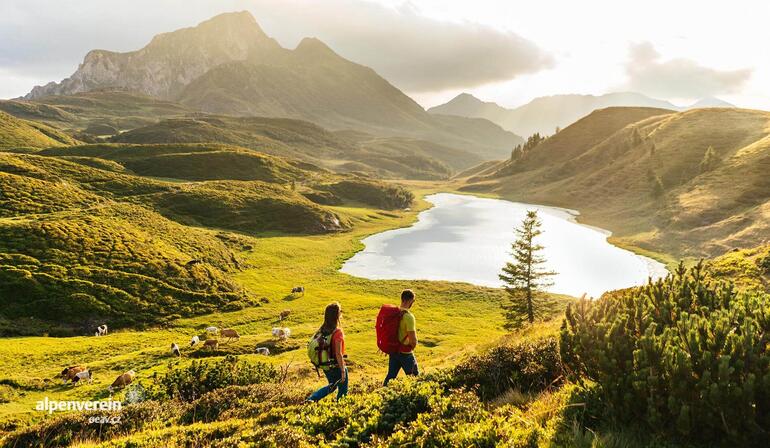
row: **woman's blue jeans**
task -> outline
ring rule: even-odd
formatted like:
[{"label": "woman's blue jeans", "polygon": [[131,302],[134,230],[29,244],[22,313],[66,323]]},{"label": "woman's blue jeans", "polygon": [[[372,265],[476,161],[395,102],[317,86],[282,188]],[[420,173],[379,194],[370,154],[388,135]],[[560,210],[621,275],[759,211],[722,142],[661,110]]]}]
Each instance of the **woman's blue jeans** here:
[{"label": "woman's blue jeans", "polygon": [[317,401],[325,397],[334,391],[335,387],[337,390],[337,400],[346,395],[348,391],[348,382],[347,367],[345,367],[346,376],[344,381],[337,383],[341,378],[341,369],[337,367],[326,370],[323,371],[327,379],[329,384],[319,389],[308,398],[309,401]]}]

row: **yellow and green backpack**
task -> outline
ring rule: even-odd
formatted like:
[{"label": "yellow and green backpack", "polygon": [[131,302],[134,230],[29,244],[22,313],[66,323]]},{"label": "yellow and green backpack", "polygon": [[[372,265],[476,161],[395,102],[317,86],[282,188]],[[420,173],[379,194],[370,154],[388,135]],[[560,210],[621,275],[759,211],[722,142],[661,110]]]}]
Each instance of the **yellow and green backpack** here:
[{"label": "yellow and green backpack", "polygon": [[332,338],[337,329],[335,331],[328,335],[320,330],[313,335],[309,341],[307,346],[308,354],[311,364],[317,369],[327,370],[338,365],[333,352]]}]

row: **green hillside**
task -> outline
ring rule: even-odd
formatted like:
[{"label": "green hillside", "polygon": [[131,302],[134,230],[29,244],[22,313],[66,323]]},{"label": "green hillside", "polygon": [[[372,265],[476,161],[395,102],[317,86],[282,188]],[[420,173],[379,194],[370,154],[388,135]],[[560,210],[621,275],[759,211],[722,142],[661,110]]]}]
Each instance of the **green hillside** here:
[{"label": "green hillside", "polygon": [[[736,109],[702,109],[661,115],[659,110],[612,108],[593,113],[540,144],[516,161],[507,161],[465,181],[464,190],[492,192],[513,199],[563,206],[580,210],[583,221],[613,230],[617,238],[630,245],[678,256],[714,256],[735,248],[752,248],[767,235],[770,204],[770,186],[766,174],[770,168],[770,147],[768,137],[770,114],[766,112]],[[620,115],[611,127],[608,117]]]},{"label": "green hillside", "polygon": [[214,181],[182,185],[168,191],[139,198],[142,203],[150,204],[166,216],[189,225],[219,228],[252,233],[267,231],[280,231],[296,233],[326,233],[347,229],[347,223],[337,215],[313,203],[298,193],[283,187],[257,181],[244,182],[232,181]]},{"label": "green hillside", "polygon": [[64,133],[49,126],[34,122],[16,118],[4,112],[0,112],[0,148],[15,148],[34,147],[39,148],[43,147],[56,146],[75,144],[76,140]]},{"label": "green hillside", "polygon": [[133,92],[105,89],[66,95],[54,95],[37,98],[33,100],[8,100],[0,101],[0,110],[20,118],[32,120],[75,131],[89,131],[94,135],[103,135],[92,131],[99,126],[122,130],[130,129],[151,124],[159,119],[183,116],[192,112],[188,108],[173,102],[160,100]]},{"label": "green hillside", "polygon": [[708,261],[707,266],[709,275],[716,279],[733,281],[740,288],[748,289],[753,288],[770,292],[770,244],[765,244],[760,246],[740,250],[736,249]]},{"label": "green hillside", "polygon": [[164,120],[154,124],[123,133],[112,138],[112,142],[143,144],[224,143],[246,147],[270,154],[301,159],[341,172],[359,171],[380,177],[421,179],[443,179],[448,177],[456,170],[478,163],[482,159],[472,153],[423,140],[400,137],[378,137],[362,132],[332,132],[311,123],[300,120],[253,117],[232,117],[199,115],[193,118]]},{"label": "green hillside", "polygon": [[95,158],[104,160],[104,165],[95,167],[105,169],[107,162],[114,162],[137,175],[198,181],[205,180],[257,180],[274,183],[285,183],[308,180],[314,177],[323,177],[323,171],[309,164],[280,158],[238,147],[220,144],[170,144],[148,145],[122,144],[95,144],[43,150],[38,154],[65,157],[69,160],[86,162]]},{"label": "green hillside", "polygon": [[[34,218],[19,217],[0,223],[0,258],[2,262],[0,268],[0,295],[4,298],[0,312],[3,317],[0,331],[5,334],[37,334],[43,331],[54,334],[89,333],[101,321],[109,320],[115,328],[161,323],[170,318],[208,313],[221,309],[238,309],[251,302],[248,297],[225,273],[237,269],[233,249],[210,232],[187,229],[141,207],[119,204],[106,204],[86,209],[54,213]],[[187,263],[195,259],[204,259],[204,263],[191,266]]]},{"label": "green hillside", "polygon": [[231,277],[243,267],[237,253],[250,245],[240,235],[285,234],[320,234],[350,229],[350,217],[326,206],[353,203],[387,209],[409,208],[414,196],[401,187],[372,180],[344,179],[303,162],[292,161],[228,145],[136,145],[102,144],[43,149],[36,154],[0,153],[0,253],[3,281],[0,296],[5,298],[0,309],[0,334],[66,334],[88,332],[95,321],[108,320],[116,327],[134,327],[161,323],[174,318],[236,309],[255,302]]}]

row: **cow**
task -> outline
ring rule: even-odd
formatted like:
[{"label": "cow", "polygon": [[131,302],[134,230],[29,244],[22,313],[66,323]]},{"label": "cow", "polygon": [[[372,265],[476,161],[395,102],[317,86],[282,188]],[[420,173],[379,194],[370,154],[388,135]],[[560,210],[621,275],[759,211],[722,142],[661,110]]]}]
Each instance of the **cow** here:
[{"label": "cow", "polygon": [[304,286],[295,286],[297,287],[293,287],[291,291],[292,294],[299,294],[304,295],[305,290]]},{"label": "cow", "polygon": [[276,327],[272,329],[272,335],[282,340],[284,340],[290,337],[291,333],[291,332],[290,328],[282,327]]},{"label": "cow", "polygon": [[105,324],[98,326],[95,333],[95,336],[99,337],[100,336],[104,336],[108,334],[108,328],[106,324]]},{"label": "cow", "polygon": [[219,331],[220,330],[216,327],[214,326],[210,326],[205,329],[207,333],[213,334],[217,334]]},{"label": "cow", "polygon": [[221,330],[220,335],[222,337],[226,337],[228,338],[228,342],[232,340],[233,338],[239,341],[240,337],[240,336],[236,330],[227,328],[229,329],[225,329]]},{"label": "cow", "polygon": [[69,381],[74,381],[74,379],[78,373],[82,372],[87,370],[87,367],[83,366],[71,366],[66,368],[59,374],[62,379],[64,385]]},{"label": "cow", "polygon": [[177,344],[178,343],[172,343],[171,346],[171,353],[173,356],[180,357],[181,355],[179,347]]},{"label": "cow", "polygon": [[75,376],[72,380],[72,384],[78,383],[78,385],[80,381],[86,380],[90,383],[92,382],[93,378],[90,370],[85,370],[75,374]]},{"label": "cow", "polygon": [[132,383],[136,375],[133,370],[129,370],[129,371],[117,377],[115,381],[108,388],[109,392],[113,392],[116,389],[123,388]]},{"label": "cow", "polygon": [[192,347],[196,345],[196,344],[200,342],[200,340],[199,336],[196,335],[191,338],[190,345]]},{"label": "cow", "polygon": [[265,347],[258,347],[255,349],[255,353],[260,355],[269,356],[270,354],[269,348]]},{"label": "cow", "polygon": [[203,347],[206,348],[210,348],[213,352],[213,350],[217,350],[218,346],[218,340],[216,339],[207,339],[204,343]]},{"label": "cow", "polygon": [[289,310],[288,309],[280,312],[279,317],[279,321],[282,321],[286,319],[291,314],[291,310]]}]

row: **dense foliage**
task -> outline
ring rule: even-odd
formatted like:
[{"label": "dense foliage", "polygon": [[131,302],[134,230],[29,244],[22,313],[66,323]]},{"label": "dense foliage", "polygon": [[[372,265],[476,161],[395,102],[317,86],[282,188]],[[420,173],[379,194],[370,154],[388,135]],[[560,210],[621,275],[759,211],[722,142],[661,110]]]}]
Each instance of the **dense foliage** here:
[{"label": "dense foliage", "polygon": [[186,367],[178,368],[172,368],[165,374],[154,378],[155,385],[159,390],[162,397],[172,398],[190,402],[199,398],[208,392],[228,386],[240,386],[270,382],[274,382],[278,379],[279,373],[272,365],[262,362],[253,363],[241,360],[235,356],[230,355],[216,362],[200,361],[194,361]]},{"label": "dense foliage", "polygon": [[316,189],[329,191],[342,198],[383,209],[401,209],[410,207],[414,200],[414,196],[412,192],[402,187],[397,185],[359,179],[354,179],[350,180],[344,180],[333,184],[320,186]]},{"label": "dense foliage", "polygon": [[448,382],[449,387],[459,387],[474,388],[482,399],[487,400],[495,398],[510,390],[514,390],[525,393],[542,391],[549,387],[559,385],[563,379],[561,362],[557,340],[553,338],[546,338],[512,345],[499,345],[484,353],[473,356],[452,369]]},{"label": "dense foliage", "polygon": [[568,309],[561,335],[562,358],[577,379],[595,380],[607,405],[606,413],[621,422],[647,425],[649,429],[689,439],[706,441],[723,440],[731,444],[746,444],[766,440],[770,426],[770,296],[759,293],[736,293],[730,284],[705,281],[702,267],[698,265],[687,272],[681,265],[674,275],[642,287],[616,292],[594,302],[584,301]]},{"label": "dense foliage", "polygon": [[[55,417],[35,426],[18,430],[5,440],[6,446],[60,446],[79,440],[112,441],[109,446],[151,447],[158,446],[236,446],[241,443],[270,447],[357,447],[361,446],[394,447],[412,443],[426,447],[535,447],[557,438],[567,427],[557,416],[574,394],[573,388],[544,393],[542,402],[520,407],[505,404],[493,409],[487,408],[476,393],[459,389],[486,390],[488,384],[498,388],[510,387],[537,393],[556,383],[538,377],[555,375],[558,356],[555,340],[551,339],[528,344],[520,344],[492,350],[478,358],[470,359],[461,367],[424,378],[394,381],[386,389],[371,383],[358,384],[352,393],[338,403],[331,399],[309,404],[302,403],[309,391],[293,382],[276,383],[276,371],[262,363],[250,363],[230,357],[220,361],[172,368],[168,374],[156,377],[148,389],[153,400],[131,405],[114,414],[121,417],[118,424],[101,426],[87,423],[88,413],[68,414]],[[479,368],[472,370],[471,364],[479,364]],[[114,440],[128,434],[131,438]]]}]

